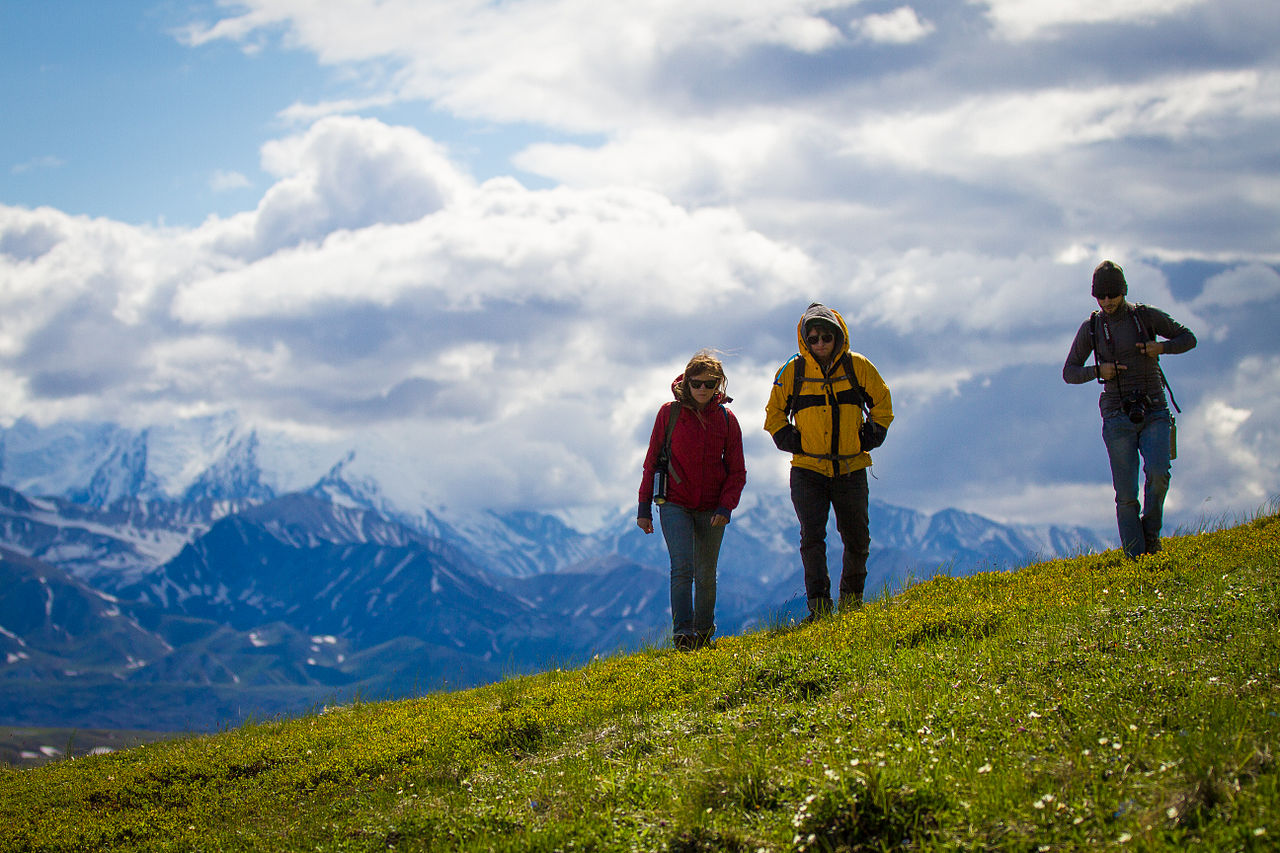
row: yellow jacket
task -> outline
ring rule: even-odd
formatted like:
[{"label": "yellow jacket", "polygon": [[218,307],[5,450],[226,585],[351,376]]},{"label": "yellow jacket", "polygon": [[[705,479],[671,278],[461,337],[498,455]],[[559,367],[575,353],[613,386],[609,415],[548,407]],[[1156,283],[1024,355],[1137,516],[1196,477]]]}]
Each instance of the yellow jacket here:
[{"label": "yellow jacket", "polygon": [[[777,373],[766,409],[765,428],[780,446],[786,446],[787,441],[779,442],[778,433],[792,423],[788,418],[789,403],[793,394],[796,369],[803,369],[800,393],[794,405],[794,426],[800,434],[799,452],[793,452],[792,466],[816,471],[827,476],[842,475],[872,465],[871,455],[863,448],[860,433],[864,420],[862,401],[867,403],[871,420],[885,431],[894,418],[889,388],[873,364],[864,356],[849,349],[847,325],[838,312],[816,303],[805,312],[797,326],[798,353],[782,366]],[[840,333],[831,362],[825,373],[804,340],[804,326],[813,319],[821,319],[838,326]],[[849,367],[855,381],[849,381]]]}]

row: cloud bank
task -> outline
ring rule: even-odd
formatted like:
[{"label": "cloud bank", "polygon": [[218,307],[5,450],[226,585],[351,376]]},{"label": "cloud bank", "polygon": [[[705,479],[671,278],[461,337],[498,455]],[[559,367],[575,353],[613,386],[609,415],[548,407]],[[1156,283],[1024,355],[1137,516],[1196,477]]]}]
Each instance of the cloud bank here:
[{"label": "cloud bank", "polygon": [[[230,42],[250,51],[305,50],[343,78],[322,100],[281,105],[281,118],[301,124],[261,143],[261,166],[272,182],[251,209],[190,228],[139,227],[41,209],[0,207],[0,382],[6,419],[108,418],[142,423],[233,409],[250,422],[380,442],[422,469],[424,498],[477,506],[624,507],[635,493],[643,443],[671,378],[697,348],[721,348],[747,441],[749,489],[782,489],[787,465],[760,427],[773,372],[795,349],[794,322],[813,299],[839,308],[894,390],[898,419],[877,459],[874,496],[927,511],[953,505],[1012,521],[1111,524],[1111,496],[1093,386],[1065,386],[1059,372],[1074,330],[1093,308],[1088,273],[1105,256],[1126,267],[1133,299],[1161,306],[1198,333],[1200,348],[1164,361],[1184,412],[1169,515],[1193,523],[1197,513],[1251,511],[1280,489],[1275,450],[1280,353],[1272,327],[1280,305],[1279,198],[1273,153],[1280,110],[1279,23],[1239,2],[1052,4],[1019,0],[901,5],[817,2],[603,4],[576,0],[440,4],[252,0],[180,34],[192,51]],[[407,121],[415,105],[449,114],[460,128],[506,128],[510,170],[484,175],[469,164],[468,135],[431,134]],[[221,186],[247,192],[230,172]],[[399,122],[375,116],[395,104]]]}]

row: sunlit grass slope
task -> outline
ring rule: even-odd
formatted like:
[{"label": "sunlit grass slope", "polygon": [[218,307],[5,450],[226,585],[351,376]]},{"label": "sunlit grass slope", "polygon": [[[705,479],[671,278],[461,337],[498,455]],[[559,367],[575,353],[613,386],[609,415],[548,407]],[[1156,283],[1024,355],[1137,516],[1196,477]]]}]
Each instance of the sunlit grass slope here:
[{"label": "sunlit grass slope", "polygon": [[690,654],[655,649],[449,695],[341,708],[307,717],[0,774],[0,850],[643,850],[1082,849],[1268,849],[1280,841],[1280,799],[1276,760],[1280,702],[1280,517],[1267,515],[1232,529],[1167,539],[1165,552],[1131,564],[1114,551],[959,579],[940,577],[816,626],[722,639],[716,648]]}]

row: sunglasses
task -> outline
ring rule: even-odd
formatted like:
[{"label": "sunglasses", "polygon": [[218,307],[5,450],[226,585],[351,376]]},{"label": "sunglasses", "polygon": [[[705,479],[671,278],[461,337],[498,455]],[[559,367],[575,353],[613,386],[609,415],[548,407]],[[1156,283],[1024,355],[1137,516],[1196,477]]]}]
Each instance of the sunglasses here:
[{"label": "sunglasses", "polygon": [[720,379],[708,379],[704,380],[694,379],[689,379],[688,382],[691,389],[703,389],[714,390],[720,383]]},{"label": "sunglasses", "polygon": [[806,339],[807,343],[812,346],[821,343],[831,343],[835,340],[835,336],[830,333],[815,333],[810,335]]}]

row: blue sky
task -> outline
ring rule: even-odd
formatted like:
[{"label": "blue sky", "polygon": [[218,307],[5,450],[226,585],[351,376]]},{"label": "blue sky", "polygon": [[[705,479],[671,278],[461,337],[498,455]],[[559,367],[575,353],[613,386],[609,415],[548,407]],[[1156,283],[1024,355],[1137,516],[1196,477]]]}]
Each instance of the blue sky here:
[{"label": "blue sky", "polygon": [[1086,523],[1106,529],[1113,511],[1094,388],[1064,385],[1059,371],[1074,330],[1092,309],[1088,272],[1105,257],[1127,268],[1133,298],[1164,308],[1199,334],[1201,347],[1164,363],[1184,411],[1169,514],[1176,520],[1253,510],[1280,491],[1275,425],[1280,419],[1280,167],[1280,19],[1254,0],[981,0],[937,2],[517,0],[513,2],[76,2],[0,3],[0,423],[107,419],[143,425],[231,411],[248,423],[313,441],[364,443],[366,463],[420,470],[424,500],[572,508],[623,507],[635,493],[643,442],[671,375],[701,346],[723,349],[749,456],[749,492],[784,489],[787,464],[759,427],[773,371],[795,349],[794,322],[812,299],[840,309],[893,390],[898,419],[877,459],[874,496],[925,511],[954,506],[1009,521]]},{"label": "blue sky", "polygon": [[[261,141],[296,130],[298,123],[279,113],[291,103],[360,96],[367,86],[336,69],[320,66],[312,52],[285,47],[276,33],[263,36],[270,47],[250,50],[222,40],[192,48],[181,43],[182,33],[195,23],[227,14],[214,4],[139,2],[99,3],[88,0],[50,0],[46,2],[9,2],[0,7],[0,67],[8,93],[5,106],[14,130],[1,137],[3,201],[24,206],[52,205],[64,211],[141,224],[199,225],[210,214],[227,216],[252,205],[272,180],[258,168]],[[453,136],[460,161],[483,177],[513,172],[507,158],[531,138],[521,126],[460,125],[422,101],[375,106],[363,111],[389,123],[412,125],[428,135]]]}]

